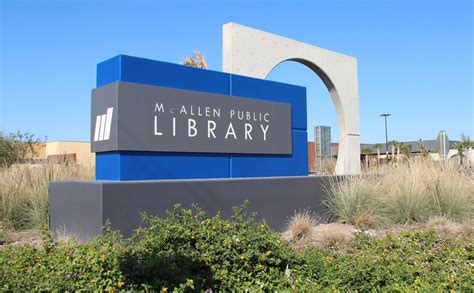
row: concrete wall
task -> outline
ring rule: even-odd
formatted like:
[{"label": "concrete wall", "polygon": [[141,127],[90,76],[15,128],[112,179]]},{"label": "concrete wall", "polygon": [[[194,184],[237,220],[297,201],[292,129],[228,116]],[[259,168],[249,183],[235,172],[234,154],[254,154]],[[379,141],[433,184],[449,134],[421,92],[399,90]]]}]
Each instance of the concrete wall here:
[{"label": "concrete wall", "polygon": [[85,241],[102,233],[102,227],[106,221],[110,220],[114,229],[118,229],[126,236],[131,234],[132,230],[143,224],[139,213],[145,212],[151,215],[158,215],[162,216],[178,202],[189,208],[193,202],[197,204],[211,217],[219,211],[224,218],[230,217],[232,208],[248,200],[248,211],[257,213],[256,219],[265,219],[274,230],[282,230],[292,215],[299,211],[308,209],[321,215],[326,215],[327,211],[322,203],[325,198],[323,183],[331,177],[313,176],[298,177],[251,178],[239,179],[165,180],[143,181],[96,181],[74,182],[54,182],[50,183],[49,196],[50,230],[55,233],[71,235],[77,237],[80,241]]}]

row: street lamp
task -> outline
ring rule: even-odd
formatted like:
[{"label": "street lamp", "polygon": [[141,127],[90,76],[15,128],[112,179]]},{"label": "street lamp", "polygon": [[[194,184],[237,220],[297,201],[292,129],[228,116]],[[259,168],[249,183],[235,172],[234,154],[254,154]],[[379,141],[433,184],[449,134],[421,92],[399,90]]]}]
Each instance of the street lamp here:
[{"label": "street lamp", "polygon": [[391,115],[392,114],[386,113],[382,114],[379,115],[382,117],[384,117],[385,121],[385,130],[386,142],[385,147],[386,145],[386,160],[388,160],[388,140],[387,123],[387,117]]}]

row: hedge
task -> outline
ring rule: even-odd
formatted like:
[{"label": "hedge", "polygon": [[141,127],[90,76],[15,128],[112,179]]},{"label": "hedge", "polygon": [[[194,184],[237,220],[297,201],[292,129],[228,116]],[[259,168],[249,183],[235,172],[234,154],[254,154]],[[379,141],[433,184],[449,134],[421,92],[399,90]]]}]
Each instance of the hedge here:
[{"label": "hedge", "polygon": [[380,239],[370,237],[360,232],[353,241],[345,247],[315,248],[295,250],[264,222],[257,223],[247,216],[243,206],[235,208],[232,219],[224,219],[217,215],[209,218],[200,208],[185,209],[177,205],[165,218],[144,216],[144,227],[136,230],[133,236],[127,239],[108,229],[105,235],[87,243],[81,244],[74,241],[56,242],[47,235],[41,248],[30,245],[10,245],[0,252],[0,289],[14,291],[39,290],[86,290],[99,289],[111,291],[122,290],[202,291],[211,289],[221,291],[273,291],[277,290],[311,291],[321,289],[359,290],[366,291],[375,289],[392,291],[419,290],[472,290],[474,275],[474,244],[472,238],[443,239],[437,236],[434,232],[418,230],[388,235]]}]

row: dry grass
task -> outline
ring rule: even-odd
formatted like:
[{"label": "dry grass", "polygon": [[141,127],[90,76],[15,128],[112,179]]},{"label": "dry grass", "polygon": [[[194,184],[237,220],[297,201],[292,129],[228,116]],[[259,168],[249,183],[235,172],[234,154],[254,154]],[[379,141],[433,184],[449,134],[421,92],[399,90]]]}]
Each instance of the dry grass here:
[{"label": "dry grass", "polygon": [[335,220],[354,225],[368,225],[373,226],[384,221],[385,208],[384,204],[380,200],[380,195],[382,192],[382,186],[379,177],[366,177],[354,176],[343,179],[330,177],[326,183],[326,192],[329,198],[324,202],[331,212]]},{"label": "dry grass", "polygon": [[199,51],[195,50],[192,56],[188,56],[183,59],[182,64],[182,65],[199,68],[203,69],[207,69],[208,67],[207,63],[205,59],[204,54],[200,53]]},{"label": "dry grass", "polygon": [[395,164],[385,170],[382,176],[369,175],[365,176],[349,177],[344,180],[329,180],[326,184],[328,199],[325,203],[337,221],[347,222],[361,228],[370,228],[376,226],[384,226],[396,224],[405,224],[422,223],[435,216],[442,216],[453,221],[465,221],[474,218],[474,182],[460,172],[457,165],[449,164],[440,164],[429,159],[419,158],[414,158]]},{"label": "dry grass", "polygon": [[344,245],[350,242],[354,237],[353,231],[355,231],[353,227],[349,225],[337,223],[332,223],[328,224],[322,224],[314,227],[311,238],[313,245],[320,247],[326,247],[336,245]]},{"label": "dry grass", "polygon": [[295,214],[290,220],[285,231],[281,234],[283,239],[292,243],[295,248],[302,249],[312,246],[325,247],[335,245],[345,244],[354,238],[353,232],[354,228],[352,226],[338,223],[324,224],[319,224],[319,217],[313,213],[307,210]]},{"label": "dry grass", "polygon": [[319,217],[309,211],[306,210],[301,212],[296,213],[291,217],[286,230],[283,237],[288,240],[297,241],[306,239],[312,235],[312,231],[313,227],[317,225],[319,221]]},{"label": "dry grass", "polygon": [[50,181],[75,180],[92,180],[94,177],[94,172],[92,167],[85,167],[81,165],[39,163],[41,164],[15,165],[8,168],[0,169],[0,221],[6,226],[14,229],[37,228],[44,226],[47,222],[48,200],[48,185]]},{"label": "dry grass", "polygon": [[436,216],[431,218],[426,222],[425,226],[427,229],[434,230],[440,237],[445,238],[455,238],[461,236],[469,237],[474,235],[474,228],[472,224],[468,222],[466,223],[459,223],[452,221],[445,217],[440,216]]}]

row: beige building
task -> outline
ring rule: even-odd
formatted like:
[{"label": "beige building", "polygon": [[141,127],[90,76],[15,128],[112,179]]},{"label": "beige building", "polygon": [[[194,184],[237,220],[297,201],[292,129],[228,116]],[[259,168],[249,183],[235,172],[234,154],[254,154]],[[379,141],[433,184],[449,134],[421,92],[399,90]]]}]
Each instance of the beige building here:
[{"label": "beige building", "polygon": [[64,162],[75,163],[92,166],[95,164],[95,154],[91,152],[91,147],[89,142],[67,141],[55,141],[42,144],[37,154],[37,159],[50,161],[53,162]]}]

